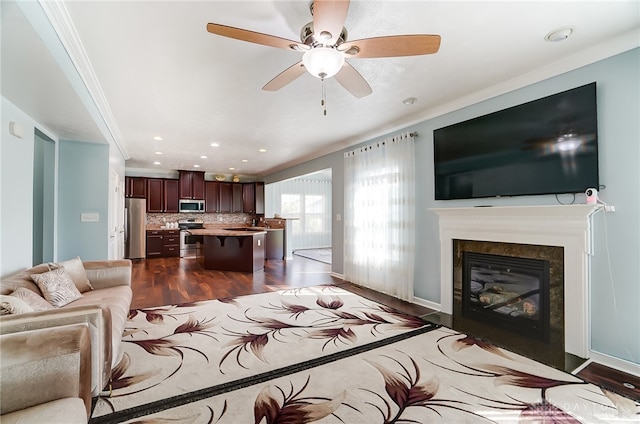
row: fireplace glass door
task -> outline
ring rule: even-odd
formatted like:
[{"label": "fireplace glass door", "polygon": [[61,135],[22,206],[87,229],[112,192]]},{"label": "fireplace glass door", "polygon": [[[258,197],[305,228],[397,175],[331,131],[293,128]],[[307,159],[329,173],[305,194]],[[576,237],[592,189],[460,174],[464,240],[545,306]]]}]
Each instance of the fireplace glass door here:
[{"label": "fireplace glass door", "polygon": [[463,314],[467,317],[514,330],[524,335],[544,341],[549,340],[549,262],[544,260],[514,257],[471,252],[463,252],[462,305]]}]

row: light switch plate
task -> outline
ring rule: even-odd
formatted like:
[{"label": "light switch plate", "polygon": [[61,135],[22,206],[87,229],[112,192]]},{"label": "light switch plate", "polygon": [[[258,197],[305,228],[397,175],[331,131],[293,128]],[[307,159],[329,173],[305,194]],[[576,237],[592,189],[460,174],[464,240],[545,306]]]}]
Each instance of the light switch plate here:
[{"label": "light switch plate", "polygon": [[99,222],[99,213],[81,213],[81,222]]}]

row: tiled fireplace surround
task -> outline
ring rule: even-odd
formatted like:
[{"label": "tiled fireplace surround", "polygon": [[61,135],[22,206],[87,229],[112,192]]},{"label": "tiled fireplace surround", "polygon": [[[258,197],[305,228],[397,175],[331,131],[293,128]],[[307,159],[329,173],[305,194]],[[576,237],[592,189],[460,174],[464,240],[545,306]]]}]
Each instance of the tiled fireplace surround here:
[{"label": "tiled fireplace surround", "polygon": [[591,217],[598,207],[593,205],[558,205],[552,206],[446,208],[430,209],[439,216],[441,271],[441,297],[440,302],[441,312],[452,315],[454,307],[454,245],[458,244],[455,240],[562,247],[564,254],[564,329],[565,351],[582,358],[587,358],[589,349],[589,298],[588,293],[590,270],[591,241]]}]

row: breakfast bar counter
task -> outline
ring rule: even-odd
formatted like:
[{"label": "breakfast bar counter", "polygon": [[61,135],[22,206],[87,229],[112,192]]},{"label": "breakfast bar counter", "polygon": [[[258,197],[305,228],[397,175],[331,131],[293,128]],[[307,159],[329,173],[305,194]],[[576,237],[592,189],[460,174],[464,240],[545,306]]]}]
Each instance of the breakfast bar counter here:
[{"label": "breakfast bar counter", "polygon": [[197,259],[203,268],[213,270],[227,271],[254,272],[263,270],[265,259],[265,241],[266,231],[255,227],[238,227],[236,228],[214,228],[192,229],[188,231],[195,236],[202,236],[202,240],[199,244],[197,251]]}]

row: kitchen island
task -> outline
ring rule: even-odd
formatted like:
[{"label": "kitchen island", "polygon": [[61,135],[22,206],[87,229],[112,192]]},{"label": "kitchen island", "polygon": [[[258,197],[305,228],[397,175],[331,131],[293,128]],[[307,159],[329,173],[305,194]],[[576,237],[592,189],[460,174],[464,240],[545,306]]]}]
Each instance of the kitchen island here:
[{"label": "kitchen island", "polygon": [[203,268],[211,270],[247,272],[256,272],[264,269],[265,255],[265,241],[266,231],[253,227],[239,227],[235,228],[213,228],[193,229],[188,231],[195,236],[203,236],[197,251],[197,260]]}]

